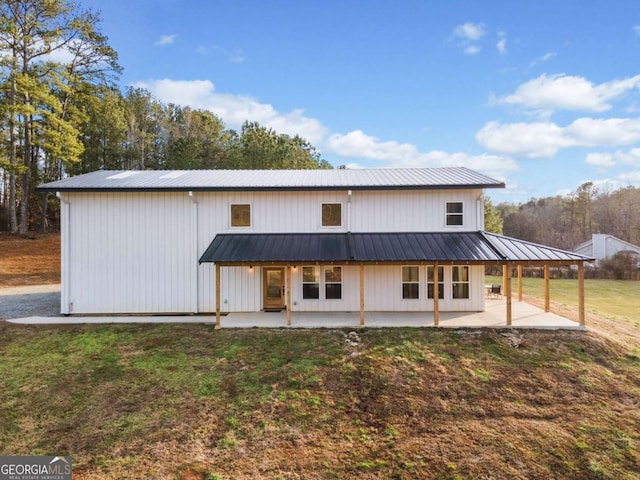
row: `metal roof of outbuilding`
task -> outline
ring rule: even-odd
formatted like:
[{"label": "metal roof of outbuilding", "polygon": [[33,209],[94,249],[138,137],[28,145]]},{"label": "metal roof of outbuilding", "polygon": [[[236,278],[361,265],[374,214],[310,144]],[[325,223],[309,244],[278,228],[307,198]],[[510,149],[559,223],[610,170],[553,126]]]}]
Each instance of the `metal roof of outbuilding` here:
[{"label": "metal roof of outbuilding", "polygon": [[506,262],[545,263],[550,262],[577,263],[593,259],[578,254],[498,235],[482,232],[430,232],[426,233],[304,233],[282,234],[218,234],[201,257],[200,262],[210,262],[226,264],[263,263],[394,263],[428,262],[451,263],[497,263]]},{"label": "metal roof of outbuilding", "polygon": [[314,170],[183,170],[161,171],[97,171],[41,185],[37,189],[47,191],[234,191],[259,190],[326,190],[349,189],[357,190],[396,189],[449,189],[472,188],[505,188],[505,183],[464,167],[445,167],[443,168],[397,168]]}]

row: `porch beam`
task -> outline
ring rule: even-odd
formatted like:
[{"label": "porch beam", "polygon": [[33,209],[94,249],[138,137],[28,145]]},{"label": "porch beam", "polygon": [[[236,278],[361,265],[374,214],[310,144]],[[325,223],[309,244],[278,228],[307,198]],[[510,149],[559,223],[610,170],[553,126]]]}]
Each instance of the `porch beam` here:
[{"label": "porch beam", "polygon": [[511,271],[512,266],[509,264],[504,266],[505,296],[506,294],[506,322],[507,326],[512,326],[512,303],[511,280],[512,276]]},{"label": "porch beam", "polygon": [[364,281],[364,265],[360,263],[359,276],[359,280],[360,308],[359,325],[364,327],[365,323],[365,316],[364,312],[365,304]]},{"label": "porch beam", "polygon": [[221,286],[220,264],[216,263],[215,266],[215,292],[216,314],[216,322],[215,329],[220,329],[221,327],[220,299],[221,295]]},{"label": "porch beam", "polygon": [[584,327],[586,322],[585,317],[585,303],[584,280],[584,263],[582,262],[578,264],[578,284],[579,318],[579,324]]},{"label": "porch beam", "polygon": [[433,268],[434,268],[433,281],[434,279],[434,310],[433,314],[434,320],[434,326],[439,326],[439,275],[438,271],[440,266],[436,263]]},{"label": "porch beam", "polygon": [[548,313],[550,310],[550,268],[549,264],[545,264],[544,267],[544,311]]}]

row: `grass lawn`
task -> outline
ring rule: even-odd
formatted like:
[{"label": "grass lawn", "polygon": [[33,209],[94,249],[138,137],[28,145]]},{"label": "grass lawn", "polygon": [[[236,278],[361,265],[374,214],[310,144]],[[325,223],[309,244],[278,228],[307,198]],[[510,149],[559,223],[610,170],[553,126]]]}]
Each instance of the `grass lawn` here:
[{"label": "grass lawn", "polygon": [[[624,320],[640,328],[640,282],[634,281],[586,279],[585,283],[585,309],[590,313],[613,320]],[[576,310],[578,306],[578,280],[562,279],[550,279],[550,299],[560,306]],[[544,298],[544,281],[540,278],[528,278],[523,279],[523,294],[539,298]],[[487,283],[500,284],[503,277],[487,276]],[[512,282],[512,295],[517,297],[517,277],[513,277]]]},{"label": "grass lawn", "polygon": [[0,451],[4,454],[72,454],[76,479],[128,478],[181,479],[317,478],[552,479],[635,479],[640,471],[640,348],[630,348],[590,332],[523,331],[519,349],[498,331],[418,329],[361,329],[347,341],[348,330],[215,330],[209,325],[119,325],[21,326],[0,322]]}]

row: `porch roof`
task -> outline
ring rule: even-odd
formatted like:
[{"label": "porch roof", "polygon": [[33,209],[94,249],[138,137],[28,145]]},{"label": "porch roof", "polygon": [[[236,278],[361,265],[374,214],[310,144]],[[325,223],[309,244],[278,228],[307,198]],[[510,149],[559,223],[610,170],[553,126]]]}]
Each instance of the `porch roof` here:
[{"label": "porch roof", "polygon": [[381,233],[279,233],[257,234],[218,234],[198,261],[226,264],[359,263],[409,263],[413,262],[468,263],[486,264],[512,262],[529,263],[555,263],[574,264],[594,260],[579,254],[499,235],[479,231],[475,232],[421,232]]}]

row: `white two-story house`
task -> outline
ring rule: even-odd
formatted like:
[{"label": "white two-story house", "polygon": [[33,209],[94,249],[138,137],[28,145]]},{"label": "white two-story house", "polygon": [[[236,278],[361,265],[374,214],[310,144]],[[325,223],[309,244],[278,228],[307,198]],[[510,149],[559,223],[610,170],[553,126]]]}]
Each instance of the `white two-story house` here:
[{"label": "white two-story house", "polygon": [[272,310],[327,312],[360,311],[362,323],[366,311],[483,311],[485,302],[485,265],[538,264],[578,264],[588,259],[583,256],[484,232],[484,189],[505,187],[501,182],[466,168],[418,168],[410,169],[322,170],[99,171],[43,185],[39,189],[57,193],[61,203],[62,262],[61,314],[182,314],[217,313],[218,323],[221,313]]}]

